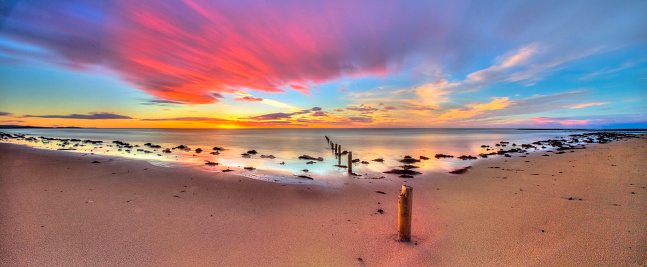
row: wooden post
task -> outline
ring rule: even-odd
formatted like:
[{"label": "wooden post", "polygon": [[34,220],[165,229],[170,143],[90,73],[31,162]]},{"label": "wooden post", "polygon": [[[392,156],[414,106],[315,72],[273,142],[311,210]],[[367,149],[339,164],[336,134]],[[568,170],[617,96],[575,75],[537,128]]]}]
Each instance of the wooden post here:
[{"label": "wooden post", "polygon": [[336,144],[334,145],[334,149],[333,153],[335,156],[336,158],[337,154],[337,150],[338,144]]},{"label": "wooden post", "polygon": [[352,151],[349,151],[348,154],[348,173],[352,173]]},{"label": "wooden post", "polygon": [[[338,165],[341,165],[341,153],[336,154],[338,155]],[[340,145],[339,148],[340,150]]]},{"label": "wooden post", "polygon": [[412,187],[404,185],[402,187],[402,191],[398,198],[398,202],[399,206],[398,211],[398,241],[409,242],[411,238],[412,207]]}]

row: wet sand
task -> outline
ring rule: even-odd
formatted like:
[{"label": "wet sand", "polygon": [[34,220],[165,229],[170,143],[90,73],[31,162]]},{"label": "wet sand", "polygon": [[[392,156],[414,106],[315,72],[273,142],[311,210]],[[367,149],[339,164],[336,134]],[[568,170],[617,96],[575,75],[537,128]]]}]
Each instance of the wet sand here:
[{"label": "wet sand", "polygon": [[[190,167],[169,168],[153,166],[147,162],[116,157],[43,150],[12,144],[0,144],[0,266],[47,265],[85,266],[106,265],[129,265],[312,266],[392,266],[539,265],[586,266],[603,265],[628,266],[644,264],[647,256],[647,173],[644,163],[647,159],[647,138],[592,145],[585,149],[558,155],[551,153],[532,153],[526,157],[482,159],[464,174],[424,174],[412,179],[403,179],[393,175],[377,180],[349,177],[346,185],[337,188],[303,184],[283,184],[254,180],[231,173],[209,173]],[[395,241],[397,230],[397,197],[403,184],[413,186],[413,240],[410,244]]]}]

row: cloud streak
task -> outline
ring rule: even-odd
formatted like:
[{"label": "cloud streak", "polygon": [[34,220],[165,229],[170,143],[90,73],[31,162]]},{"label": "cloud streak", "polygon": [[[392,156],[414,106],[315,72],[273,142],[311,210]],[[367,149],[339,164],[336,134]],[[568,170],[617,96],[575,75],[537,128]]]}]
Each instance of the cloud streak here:
[{"label": "cloud streak", "polygon": [[60,115],[25,115],[24,117],[42,118],[46,118],[69,119],[73,119],[94,120],[99,120],[122,119],[134,119],[129,116],[119,115],[114,113],[104,112],[94,112],[87,115],[82,114]]}]

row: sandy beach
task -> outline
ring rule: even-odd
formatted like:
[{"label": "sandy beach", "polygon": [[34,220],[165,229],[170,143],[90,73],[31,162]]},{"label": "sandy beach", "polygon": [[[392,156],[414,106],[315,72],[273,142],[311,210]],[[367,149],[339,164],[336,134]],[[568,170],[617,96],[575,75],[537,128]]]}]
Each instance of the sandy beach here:
[{"label": "sandy beach", "polygon": [[[250,179],[231,173],[209,173],[190,167],[169,168],[154,166],[147,162],[117,157],[35,149],[15,144],[0,144],[0,266],[362,266],[640,266],[647,262],[647,171],[645,167],[647,138],[591,145],[586,148],[562,154],[538,152],[522,157],[493,157],[481,160],[465,174],[425,174],[412,179],[403,179],[393,175],[377,180],[349,176],[347,184],[339,188],[300,184],[281,184]],[[413,204],[412,243],[397,242],[397,198],[403,184],[413,186]]]}]

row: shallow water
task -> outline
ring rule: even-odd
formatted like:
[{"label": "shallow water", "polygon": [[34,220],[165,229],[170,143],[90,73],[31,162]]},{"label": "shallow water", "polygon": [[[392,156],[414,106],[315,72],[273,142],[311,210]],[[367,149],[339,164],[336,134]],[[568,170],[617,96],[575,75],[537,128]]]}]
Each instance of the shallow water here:
[{"label": "shallow water", "polygon": [[[2,129],[0,132],[38,137],[43,136],[52,138],[101,140],[105,142],[101,145],[86,144],[72,147],[77,142],[73,142],[65,148],[75,147],[74,152],[114,155],[147,160],[158,166],[172,167],[189,164],[206,171],[219,172],[227,168],[235,169],[237,174],[264,180],[284,182],[306,181],[300,178],[296,180],[292,175],[308,175],[318,180],[333,179],[346,175],[346,169],[332,166],[340,162],[332,153],[331,147],[325,138],[326,135],[333,143],[341,145],[342,150],[352,151],[353,158],[369,162],[369,164],[353,163],[353,171],[364,176],[385,176],[382,172],[404,165],[397,161],[408,155],[414,157],[425,156],[431,159],[416,163],[419,172],[445,172],[473,164],[474,161],[465,161],[458,159],[435,159],[434,154],[465,155],[476,155],[487,151],[480,145],[490,145],[493,149],[495,144],[507,140],[511,145],[496,148],[510,149],[512,144],[529,143],[540,140],[566,138],[569,134],[582,133],[582,131],[552,130],[482,129],[51,129],[47,129]],[[23,144],[46,149],[61,149],[60,141],[52,141],[48,143],[13,139],[2,141]],[[138,146],[129,153],[124,149],[119,150],[112,142],[117,140]],[[308,155],[316,158],[323,157],[324,161],[308,164],[308,160],[297,159],[302,155]],[[191,152],[173,148],[172,153],[162,153],[163,148],[172,148],[181,145],[190,146]],[[246,158],[240,155],[252,149],[259,153]],[[218,155],[210,154],[216,146],[226,148]],[[149,142],[163,147],[160,149],[151,149],[143,145]],[[341,156],[341,165],[347,165],[347,155]],[[206,160],[217,162],[217,166],[204,165]],[[261,158],[261,155],[274,155],[275,159]],[[384,158],[384,163],[370,161],[377,158]],[[255,167],[253,171],[239,169],[244,167]],[[137,148],[147,150],[152,153],[137,152]],[[196,153],[196,148],[201,148],[204,152]]]}]

